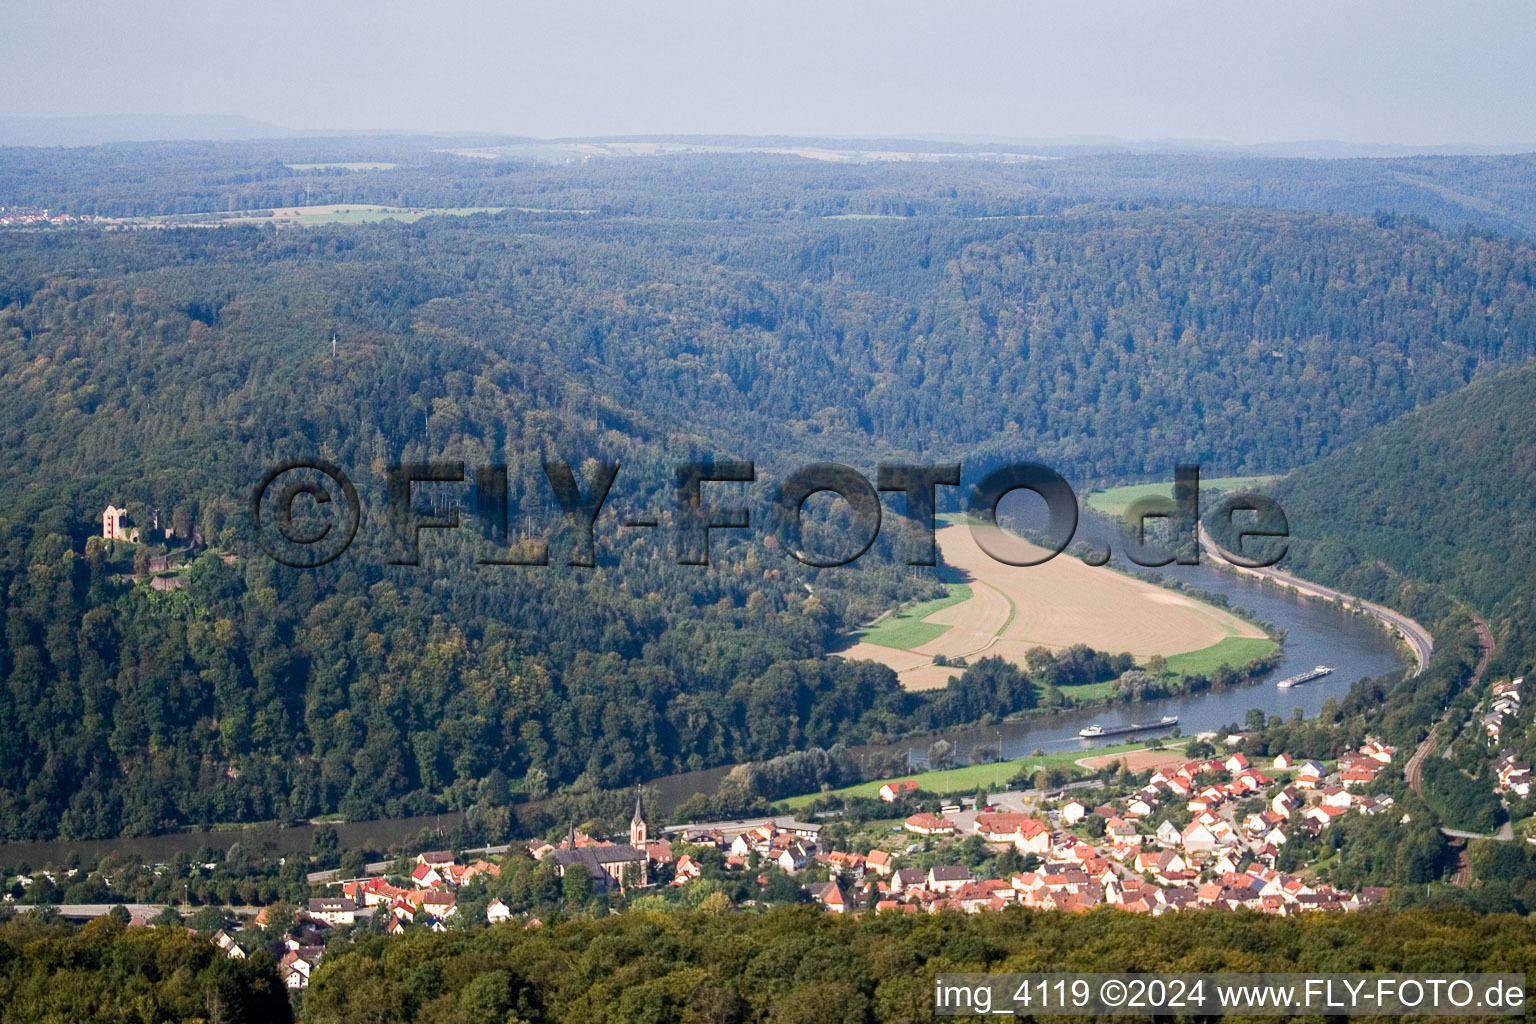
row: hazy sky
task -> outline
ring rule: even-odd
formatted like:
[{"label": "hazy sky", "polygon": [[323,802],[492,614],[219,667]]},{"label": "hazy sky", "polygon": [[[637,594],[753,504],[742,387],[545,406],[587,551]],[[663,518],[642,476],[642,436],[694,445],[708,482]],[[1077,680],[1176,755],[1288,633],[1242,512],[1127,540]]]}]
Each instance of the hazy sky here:
[{"label": "hazy sky", "polygon": [[1427,144],[1536,142],[1536,3],[1309,0],[973,2],[956,0],[857,2],[614,2],[610,0],[403,3],[386,0],[228,2],[9,0],[0,37],[0,115],[237,114],[298,128],[487,130],[543,136],[632,133],[955,134],[1026,138],[1105,134],[1137,138],[1204,138],[1246,142],[1311,139]]}]

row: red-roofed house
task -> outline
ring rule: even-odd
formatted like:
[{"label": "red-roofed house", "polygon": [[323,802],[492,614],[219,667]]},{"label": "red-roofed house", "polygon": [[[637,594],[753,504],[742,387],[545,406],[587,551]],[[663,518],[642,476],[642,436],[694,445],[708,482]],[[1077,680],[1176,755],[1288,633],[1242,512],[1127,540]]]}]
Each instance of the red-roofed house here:
[{"label": "red-roofed house", "polygon": [[1049,852],[1051,847],[1050,829],[1042,822],[1027,815],[1011,813],[984,813],[976,815],[976,832],[988,843],[1012,843],[1021,853],[1043,855]]},{"label": "red-roofed house", "polygon": [[912,815],[906,819],[904,824],[906,829],[911,832],[924,835],[953,835],[955,831],[955,826],[952,820],[924,812]]}]

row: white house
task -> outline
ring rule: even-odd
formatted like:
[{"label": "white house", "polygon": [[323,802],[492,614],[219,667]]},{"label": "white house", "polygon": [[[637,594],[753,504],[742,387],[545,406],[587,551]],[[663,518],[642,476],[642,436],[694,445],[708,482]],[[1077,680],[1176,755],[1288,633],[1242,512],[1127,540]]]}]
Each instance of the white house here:
[{"label": "white house", "polygon": [[927,887],[930,891],[938,893],[949,893],[974,880],[970,870],[964,866],[949,865],[930,867],[927,878]]},{"label": "white house", "polygon": [[1126,815],[1132,817],[1145,817],[1153,813],[1156,805],[1146,797],[1137,795],[1131,798],[1126,805]]},{"label": "white house", "polygon": [[790,875],[800,871],[811,858],[811,852],[806,847],[799,843],[792,843],[784,849],[777,860],[780,868]]},{"label": "white house", "polygon": [[308,916],[331,925],[351,925],[355,923],[356,904],[352,899],[338,898],[309,899],[308,906]]},{"label": "white house", "polygon": [[1182,846],[1189,852],[1209,852],[1215,848],[1218,842],[1216,834],[1202,821],[1197,819],[1191,822],[1181,833]]},{"label": "white house", "polygon": [[1042,822],[1027,815],[1011,813],[983,813],[977,815],[975,825],[977,834],[990,843],[1011,843],[1023,854],[1045,855],[1051,851],[1051,830]]}]

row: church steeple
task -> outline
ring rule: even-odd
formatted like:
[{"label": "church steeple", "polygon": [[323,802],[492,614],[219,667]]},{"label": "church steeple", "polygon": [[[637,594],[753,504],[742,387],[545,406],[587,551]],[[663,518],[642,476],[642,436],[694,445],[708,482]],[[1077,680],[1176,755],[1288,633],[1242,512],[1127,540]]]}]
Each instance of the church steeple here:
[{"label": "church steeple", "polygon": [[648,835],[647,827],[642,814],[641,799],[637,793],[635,809],[630,825],[630,845],[640,848],[646,847]]}]

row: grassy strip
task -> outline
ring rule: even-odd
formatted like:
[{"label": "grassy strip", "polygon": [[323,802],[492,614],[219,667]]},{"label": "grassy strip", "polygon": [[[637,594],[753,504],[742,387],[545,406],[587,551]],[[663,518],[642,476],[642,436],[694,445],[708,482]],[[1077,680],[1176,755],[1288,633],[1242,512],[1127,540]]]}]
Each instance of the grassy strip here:
[{"label": "grassy strip", "polygon": [[[997,785],[1000,779],[1003,784],[1020,770],[1033,770],[1043,767],[1075,766],[1076,761],[1082,758],[1104,754],[1117,754],[1147,749],[1147,743],[1134,742],[1091,749],[1073,749],[996,763],[966,765],[946,771],[930,771],[861,783],[823,793],[806,794],[779,801],[793,809],[799,809],[824,796],[850,796],[877,797],[880,787],[886,783],[910,778],[916,780],[924,791],[942,794],[947,791],[965,791]],[[1164,741],[1169,748],[1179,746],[1178,741]]]},{"label": "grassy strip", "polygon": [[1275,641],[1266,637],[1225,637],[1214,645],[1200,650],[1168,656],[1166,660],[1170,674],[1188,673],[1208,676],[1218,667],[1223,665],[1239,668],[1256,659],[1266,657],[1278,649]]},{"label": "grassy strip", "polygon": [[952,628],[947,625],[923,622],[925,618],[941,610],[971,598],[972,590],[968,584],[950,584],[945,597],[919,603],[875,623],[858,634],[859,640],[881,646],[904,650],[910,650],[936,639]]},{"label": "grassy strip", "polygon": [[[1139,498],[1150,496],[1172,497],[1173,481],[1159,482],[1115,487],[1091,493],[1086,498],[1089,507],[1102,514],[1117,518],[1123,516],[1127,508]],[[1280,478],[1276,476],[1201,478],[1200,490],[1212,489],[1224,491],[1253,488],[1260,489]]]},{"label": "grassy strip", "polygon": [[1061,687],[1060,692],[1065,696],[1070,697],[1080,704],[1106,700],[1114,695],[1114,686],[1115,680],[1106,680],[1098,682]]}]

